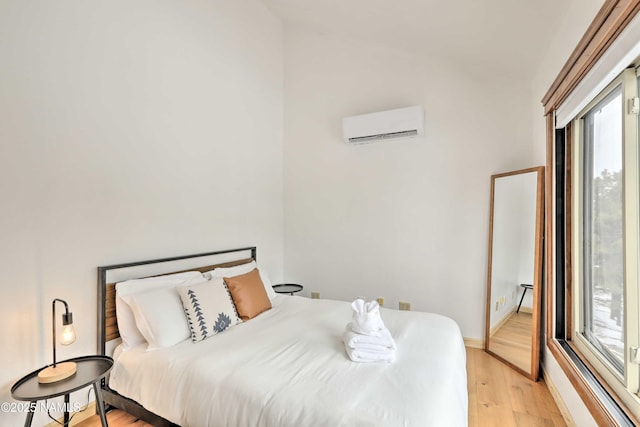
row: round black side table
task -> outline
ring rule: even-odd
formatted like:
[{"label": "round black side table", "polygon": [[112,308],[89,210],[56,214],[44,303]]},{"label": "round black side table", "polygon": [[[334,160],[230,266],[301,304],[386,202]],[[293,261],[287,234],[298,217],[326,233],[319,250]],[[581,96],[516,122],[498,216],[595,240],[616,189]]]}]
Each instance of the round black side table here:
[{"label": "round black side table", "polygon": [[286,283],[282,284],[277,284],[272,286],[272,287],[276,293],[283,294],[287,294],[292,295],[303,290],[303,286],[299,284],[291,283]]},{"label": "round black side table", "polygon": [[98,412],[103,427],[108,427],[100,382],[112,368],[113,362],[112,357],[95,355],[79,357],[57,362],[75,362],[77,370],[75,374],[69,378],[52,383],[42,384],[38,382],[38,374],[43,368],[37,370],[23,377],[14,384],[11,389],[11,396],[17,400],[30,402],[26,420],[24,426],[30,427],[39,400],[44,400],[64,395],[65,410],[64,417],[64,426],[68,426],[69,420],[69,394],[90,385],[93,385]]}]

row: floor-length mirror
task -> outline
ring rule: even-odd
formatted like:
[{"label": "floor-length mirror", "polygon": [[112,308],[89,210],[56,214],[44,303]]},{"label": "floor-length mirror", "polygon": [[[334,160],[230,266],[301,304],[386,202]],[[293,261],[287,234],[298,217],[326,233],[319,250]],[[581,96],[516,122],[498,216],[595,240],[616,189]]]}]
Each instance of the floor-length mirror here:
[{"label": "floor-length mirror", "polygon": [[537,380],[539,371],[540,325],[542,258],[544,167],[536,167],[491,176],[491,202],[489,238],[485,350],[532,379]]}]

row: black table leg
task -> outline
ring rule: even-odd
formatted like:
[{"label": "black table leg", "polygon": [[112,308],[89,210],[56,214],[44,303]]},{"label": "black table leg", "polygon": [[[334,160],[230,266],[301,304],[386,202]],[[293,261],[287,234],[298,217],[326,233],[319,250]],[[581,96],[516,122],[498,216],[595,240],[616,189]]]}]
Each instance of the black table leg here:
[{"label": "black table leg", "polygon": [[29,410],[27,414],[27,417],[25,421],[24,427],[31,427],[32,421],[34,416],[35,410],[37,403],[37,401],[31,401],[29,406]]},{"label": "black table leg", "polygon": [[525,295],[528,288],[524,288],[523,291],[523,293],[520,301],[518,305],[517,312],[515,313],[519,313],[519,310],[522,303]]},{"label": "black table leg", "polygon": [[64,398],[64,408],[65,408],[64,412],[63,425],[64,427],[68,427],[69,425],[70,419],[69,415],[70,401],[70,395],[65,393]]},{"label": "black table leg", "polygon": [[96,381],[93,385],[95,393],[97,408],[98,406],[98,411],[101,421],[102,427],[108,427],[107,419],[106,418],[104,402],[101,389],[100,381]]}]

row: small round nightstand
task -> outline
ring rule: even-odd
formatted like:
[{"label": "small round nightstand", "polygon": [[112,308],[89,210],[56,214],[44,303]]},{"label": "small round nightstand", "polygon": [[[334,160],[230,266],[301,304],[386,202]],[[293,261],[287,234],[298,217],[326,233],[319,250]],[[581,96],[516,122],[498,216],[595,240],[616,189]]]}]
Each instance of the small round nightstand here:
[{"label": "small round nightstand", "polygon": [[299,284],[291,283],[285,283],[283,284],[277,284],[272,286],[275,292],[281,294],[287,294],[292,295],[303,290],[303,286]]},{"label": "small round nightstand", "polygon": [[38,383],[38,374],[42,368],[30,373],[19,380],[11,387],[11,394],[14,399],[29,402],[27,417],[24,425],[27,427],[31,425],[38,401],[52,398],[64,395],[65,410],[64,421],[65,427],[69,422],[69,394],[90,385],[94,387],[96,402],[101,421],[103,427],[107,426],[104,404],[102,396],[100,381],[111,369],[113,365],[113,358],[99,355],[73,358],[59,362],[76,362],[77,370],[74,375],[66,379],[51,383]]}]

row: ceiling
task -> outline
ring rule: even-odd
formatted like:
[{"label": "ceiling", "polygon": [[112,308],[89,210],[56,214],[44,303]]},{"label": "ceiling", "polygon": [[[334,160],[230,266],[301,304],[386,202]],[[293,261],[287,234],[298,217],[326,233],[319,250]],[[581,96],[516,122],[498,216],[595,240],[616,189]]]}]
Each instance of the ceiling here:
[{"label": "ceiling", "polygon": [[467,66],[484,68],[491,71],[522,72],[530,76],[536,71],[538,62],[542,60],[553,36],[554,30],[567,12],[570,2],[553,0],[314,0],[263,0],[269,9],[283,20],[286,26],[294,26],[321,33],[364,39],[431,56],[438,56]]}]

